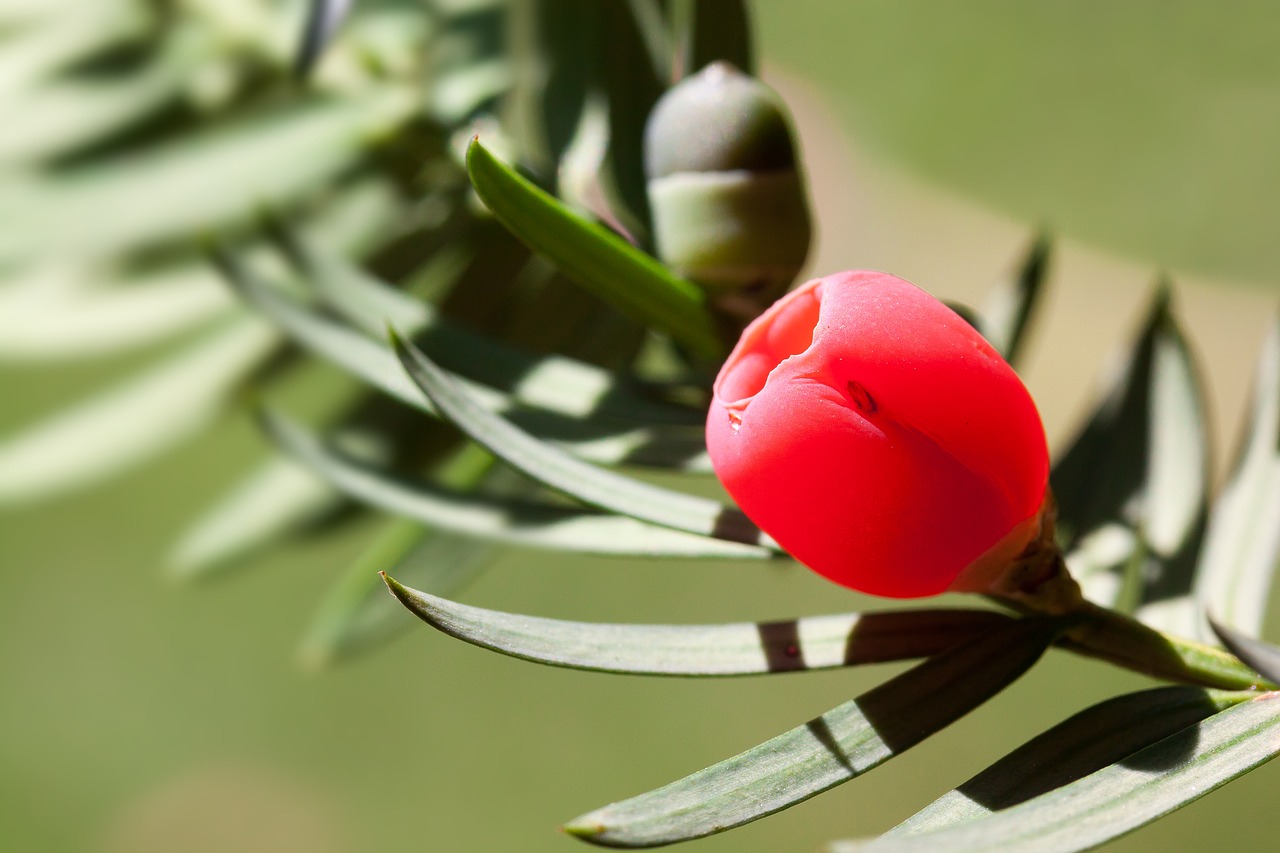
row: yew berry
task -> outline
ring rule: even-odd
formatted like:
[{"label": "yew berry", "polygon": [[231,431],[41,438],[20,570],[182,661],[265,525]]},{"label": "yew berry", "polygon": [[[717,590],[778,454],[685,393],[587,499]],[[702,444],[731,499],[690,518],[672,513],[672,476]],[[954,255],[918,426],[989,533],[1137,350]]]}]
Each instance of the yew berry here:
[{"label": "yew berry", "polygon": [[1048,477],[1048,454],[1043,428],[1033,401],[1014,371],[970,325],[943,304],[907,281],[880,272],[854,271],[811,281],[780,299],[748,326],[717,378],[707,424],[707,444],[715,472],[744,512],[796,559],[832,581],[863,592],[903,599],[951,590],[983,591],[1039,533]]}]

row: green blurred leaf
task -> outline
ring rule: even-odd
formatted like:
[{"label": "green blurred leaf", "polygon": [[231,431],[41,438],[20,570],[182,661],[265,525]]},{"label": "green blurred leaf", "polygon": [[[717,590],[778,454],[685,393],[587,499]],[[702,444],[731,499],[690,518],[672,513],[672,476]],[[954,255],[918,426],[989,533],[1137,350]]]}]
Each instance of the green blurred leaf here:
[{"label": "green blurred leaf", "polygon": [[404,606],[433,628],[477,646],[527,660],[556,666],[619,673],[677,676],[726,676],[813,670],[924,657],[944,651],[1008,621],[1008,617],[992,611],[942,609],[807,617],[774,622],[709,625],[644,625],[577,622],[534,617],[477,608],[408,587],[389,576],[385,583]]},{"label": "green blurred leaf", "polygon": [[352,0],[310,0],[295,65],[295,73],[300,78],[306,78],[325,49],[335,36],[351,9]]},{"label": "green blurred leaf", "polygon": [[[473,333],[439,315],[433,307],[391,287],[295,232],[304,270],[327,298],[372,321],[379,310],[384,312],[375,325],[379,335],[385,333],[388,321],[416,327],[419,344],[451,369],[466,372],[468,387],[499,405],[496,389],[512,396],[512,403],[558,412],[576,420],[599,414],[603,420],[613,419],[620,424],[665,423],[702,426],[703,413],[646,398],[640,388],[596,366],[559,355],[533,356],[491,338]],[[408,381],[390,349],[325,318],[265,282],[232,254],[220,253],[220,263],[233,284],[258,310],[262,311],[305,346],[409,404],[430,411],[428,400]],[[493,387],[483,389],[475,380]]]},{"label": "green blurred leaf", "polygon": [[0,359],[23,360],[45,360],[85,358],[148,345],[228,314],[236,304],[220,277],[201,256],[150,272],[105,271],[90,267],[44,267],[13,275],[0,290]]},{"label": "green blurred leaf", "polygon": [[1250,416],[1233,474],[1215,504],[1200,559],[1196,592],[1197,599],[1226,625],[1252,635],[1260,635],[1273,577],[1280,559],[1280,325],[1276,325],[1267,339],[1257,367]]},{"label": "green blurred leaf", "polygon": [[[461,380],[481,404],[506,413],[516,422],[538,434],[553,438],[586,458],[606,464],[631,463],[674,467],[688,471],[709,471],[701,428],[676,426],[632,427],[616,416],[633,409],[644,416],[664,407],[638,400],[611,384],[607,373],[560,357],[518,358],[499,345],[449,327],[440,320],[438,341],[432,350],[447,352],[460,364],[511,366],[517,369],[500,377],[520,399],[514,399],[501,391],[466,380]],[[281,291],[266,284],[234,254],[219,251],[216,258],[230,280],[251,305],[273,321],[296,342],[394,398],[432,415],[436,412],[429,400],[407,376],[391,349],[310,310]],[[597,420],[589,416],[597,404],[610,415]]]},{"label": "green blurred leaf", "polygon": [[1280,683],[1280,647],[1260,641],[1216,621],[1211,615],[1207,615],[1207,620],[1212,631],[1229,651],[1260,674],[1274,683]]},{"label": "green blurred leaf", "polygon": [[476,403],[418,349],[392,333],[392,345],[409,376],[444,416],[491,453],[538,482],[570,496],[590,506],[691,533],[781,550],[740,511],[716,501],[669,490],[595,467],[537,439]]},{"label": "green blurred leaf", "polygon": [[1206,719],[1075,782],[998,813],[948,829],[902,837],[888,837],[866,842],[842,842],[831,846],[832,853],[902,853],[945,850],[951,853],[975,853],[979,851],[1062,853],[1087,850],[1121,836],[1191,802],[1274,757],[1280,746],[1280,694],[1266,693],[1250,699]]},{"label": "green blurred leaf", "polygon": [[153,11],[132,0],[81,4],[74,14],[62,15],[56,23],[45,22],[17,24],[6,14],[14,11],[14,0],[8,0],[0,8],[0,28],[6,28],[2,37],[3,49],[0,53],[0,99],[40,85],[43,81],[72,64],[142,35],[152,22]]},{"label": "green blurred leaf", "polygon": [[355,499],[433,527],[488,540],[555,550],[654,557],[693,557],[713,559],[770,559],[778,555],[764,548],[708,538],[647,524],[633,519],[554,506],[446,490],[373,469],[325,446],[301,428],[278,416],[263,413],[263,425],[269,436],[281,447]]},{"label": "green blurred leaf", "polygon": [[1152,689],[1109,699],[1076,714],[1018,748],[953,791],[946,794],[886,834],[890,836],[914,835],[980,819],[1057,789],[1133,754],[1251,696],[1246,692],[1227,693],[1182,686]]},{"label": "green blurred leaf", "polygon": [[178,98],[197,64],[209,51],[208,42],[190,29],[168,37],[161,51],[141,68],[122,74],[56,79],[0,100],[0,125],[6,128],[0,136],[0,166],[11,167],[50,160],[119,133],[153,115]]},{"label": "green blurred leaf", "polygon": [[167,450],[207,425],[224,405],[227,396],[280,343],[277,331],[258,317],[239,314],[180,352],[68,409],[0,440],[0,504],[41,498],[98,481]]},{"label": "green blurred leaf", "polygon": [[1033,241],[1022,261],[1016,274],[990,294],[981,314],[979,329],[987,340],[1010,363],[1016,365],[1020,358],[1027,333],[1039,302],[1051,258],[1052,244],[1048,234],[1042,232]]},{"label": "green blurred leaf", "polygon": [[481,540],[434,530],[404,519],[393,519],[385,524],[379,533],[338,581],[326,593],[306,632],[299,653],[304,662],[315,667],[330,665],[381,645],[412,623],[404,618],[400,608],[387,596],[379,575],[379,571],[392,571],[442,595],[454,594],[482,573],[503,550]]},{"label": "green blurred leaf", "polygon": [[[0,7],[0,25],[9,26],[21,26],[30,25],[47,26],[50,19],[67,17],[73,8],[85,6],[75,0],[6,0]],[[101,5],[104,19],[129,12],[135,4],[135,0],[102,0],[88,8]]]},{"label": "green blurred leaf", "polygon": [[937,655],[905,673],[807,723],[732,758],[659,789],[578,817],[563,828],[584,840],[605,846],[628,847],[658,846],[717,833],[779,811],[870,770],[955,721],[1010,684],[1037,661],[1058,630],[1054,623],[1020,619]]},{"label": "green blurred leaf", "polygon": [[277,539],[307,522],[331,512],[344,501],[342,496],[329,484],[289,457],[275,456],[249,473],[182,533],[166,561],[168,574],[179,580],[204,579],[231,565],[241,557]]},{"label": "green blurred leaf", "polygon": [[581,119],[591,75],[592,53],[583,47],[600,44],[598,5],[594,0],[536,0],[513,5],[511,25],[513,39],[512,60],[518,70],[512,89],[513,122],[522,141],[520,162],[534,175],[541,186],[548,188],[555,186],[562,159],[574,138]]},{"label": "green blurred leaf", "polygon": [[428,59],[430,82],[430,104],[433,116],[447,126],[458,126],[469,120],[485,118],[500,108],[496,101],[513,85],[514,71],[508,61],[508,17],[512,4],[506,0],[466,0],[466,2],[433,3],[428,10],[436,15],[438,28]]},{"label": "green blurred leaf", "polygon": [[0,236],[0,261],[102,256],[151,245],[255,217],[264,206],[284,206],[350,169],[373,140],[405,119],[416,107],[413,91],[389,88],[379,92],[367,92],[352,100],[318,100],[277,109],[173,143],[144,148],[50,176],[0,182],[0,216],[7,224]]},{"label": "green blurred leaf", "polygon": [[673,17],[676,23],[677,50],[681,58],[681,76],[687,76],[716,61],[727,61],[745,73],[754,76],[756,72],[749,9],[744,0],[676,0],[673,4]]},{"label": "green blurred leaf", "polygon": [[[661,0],[625,0],[625,4],[620,3],[616,14],[624,16],[636,45],[643,47],[643,54],[648,60],[648,70],[656,80],[669,80],[672,67],[672,37]],[[624,51],[629,59],[637,56],[632,47]]]},{"label": "green blurred leaf", "polygon": [[1118,599],[1098,603],[1137,610],[1143,620],[1183,634],[1192,630],[1194,611],[1190,597],[1197,553],[1205,525],[1208,476],[1208,446],[1204,398],[1196,365],[1170,307],[1168,285],[1158,290],[1142,329],[1088,423],[1055,464],[1050,478],[1057,500],[1065,547],[1070,550],[1093,532],[1118,524],[1132,529],[1145,549],[1140,560],[1128,562],[1134,574],[1114,586]]},{"label": "green blurred leaf", "polygon": [[[224,316],[236,305],[235,295],[227,290],[225,277],[212,268],[206,255],[194,248],[177,252],[159,264],[81,264],[56,262],[13,272],[0,285],[0,359],[38,359],[81,358],[145,346]],[[359,252],[396,217],[400,206],[380,180],[360,180],[351,183],[303,220],[299,235],[329,246],[331,252]],[[248,261],[269,263],[276,258],[257,240],[246,243],[242,254]]]},{"label": "green blurred leaf", "polygon": [[547,258],[576,282],[633,318],[667,334],[702,357],[713,360],[725,355],[699,288],[674,276],[661,264],[602,227],[576,215],[493,157],[478,141],[473,139],[467,153],[468,171],[476,191],[494,213],[516,236]]},{"label": "green blurred leaf", "polygon": [[601,19],[602,43],[609,46],[599,53],[594,93],[605,109],[609,129],[599,175],[600,183],[611,217],[636,245],[646,249],[652,247],[652,229],[643,151],[644,127],[652,108],[671,82],[674,70],[671,37],[663,11],[656,0],[629,0],[625,3],[597,4]]},{"label": "green blurred leaf", "polygon": [[[325,303],[361,329],[377,335],[383,334],[389,322],[412,335],[433,324],[442,323],[431,307],[400,289],[363,271],[349,259],[282,220],[272,222],[271,233]],[[453,332],[461,339],[466,332]]]}]

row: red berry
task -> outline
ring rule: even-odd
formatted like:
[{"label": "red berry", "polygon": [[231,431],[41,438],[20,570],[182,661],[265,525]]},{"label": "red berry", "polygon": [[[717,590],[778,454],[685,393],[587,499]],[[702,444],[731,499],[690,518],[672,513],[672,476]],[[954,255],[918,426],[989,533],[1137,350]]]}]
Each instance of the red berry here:
[{"label": "red berry", "polygon": [[745,513],[799,561],[838,584],[876,595],[905,598],[958,590],[982,590],[1038,533],[1049,468],[1045,435],[1035,405],[1014,371],[977,332],[952,310],[910,283],[882,272],[854,271],[813,280],[779,300],[748,327],[718,376],[707,424],[707,444],[716,474]]}]

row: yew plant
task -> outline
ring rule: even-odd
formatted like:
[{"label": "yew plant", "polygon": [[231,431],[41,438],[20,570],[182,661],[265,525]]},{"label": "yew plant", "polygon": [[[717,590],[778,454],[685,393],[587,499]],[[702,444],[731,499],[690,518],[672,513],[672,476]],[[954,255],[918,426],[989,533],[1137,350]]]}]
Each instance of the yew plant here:
[{"label": "yew plant", "polygon": [[[531,662],[615,673],[695,677],[767,674],[920,658],[919,665],[822,715],[687,777],[571,819],[562,829],[590,844],[650,848],[719,833],[778,811],[871,770],[958,719],[1014,682],[1054,645],[1162,679],[1170,685],[1115,697],[1062,721],[878,839],[833,842],[831,850],[1085,850],[1150,822],[1270,759],[1280,747],[1277,651],[1253,638],[1280,543],[1280,338],[1273,336],[1260,361],[1251,424],[1232,479],[1215,502],[1207,493],[1203,394],[1166,285],[1161,284],[1124,365],[1086,427],[1051,466],[1041,422],[1013,367],[1042,289],[1050,244],[1042,237],[987,312],[946,306],[912,284],[878,271],[831,272],[784,295],[809,243],[802,172],[783,107],[772,94],[723,59],[750,56],[746,41],[729,39],[700,54],[698,38],[730,4],[705,3],[673,24],[683,54],[658,54],[658,66],[678,69],[650,116],[644,139],[649,218],[634,232],[623,217],[566,204],[501,161],[478,136],[469,143],[466,171],[479,198],[509,230],[577,284],[655,333],[650,371],[618,374],[580,399],[575,427],[597,430],[590,441],[540,425],[521,402],[439,363],[445,352],[392,329],[388,340],[400,371],[381,383],[447,421],[539,490],[532,499],[490,495],[467,499],[372,468],[275,414],[264,419],[277,442],[349,494],[389,511],[495,542],[590,553],[760,561],[794,559],[839,584],[881,596],[922,599],[950,590],[977,596],[971,606],[809,616],[771,623],[656,625],[573,622],[474,608],[383,574],[392,593],[425,623],[453,637]],[[660,487],[609,468],[621,464],[719,476],[735,505]],[[241,287],[283,318],[295,308],[234,271]],[[705,417],[705,450],[688,444],[688,425]],[[524,382],[565,365],[529,363]]]},{"label": "yew plant", "polygon": [[[277,454],[193,526],[173,561],[184,576],[202,576],[338,510],[387,515],[381,532],[333,588],[305,643],[312,660],[331,660],[371,647],[408,622],[396,601],[439,632],[530,663],[658,677],[764,676],[918,658],[915,667],[809,721],[682,779],[567,820],[562,829],[585,843],[650,848],[728,831],[872,771],[1007,688],[1055,646],[1168,682],[1103,702],[1061,721],[876,839],[833,841],[830,850],[1087,850],[1136,829],[1236,778],[1280,752],[1280,650],[1256,639],[1280,548],[1280,326],[1261,354],[1248,424],[1227,486],[1210,495],[1203,390],[1167,284],[1161,281],[1119,370],[1079,434],[1051,460],[1038,412],[1015,370],[1046,282],[1051,240],[1041,235],[983,311],[945,303],[887,272],[829,270],[797,283],[812,238],[805,173],[784,104],[755,77],[747,7],[737,0],[429,4],[435,35],[406,30],[414,5],[316,1],[298,57],[243,38],[231,87],[204,105],[206,121],[170,113],[131,130],[172,155],[129,162],[158,186],[214,162],[235,179],[243,153],[276,192],[168,215],[163,203],[141,220],[98,216],[114,233],[85,233],[80,273],[148,267],[183,308],[126,329],[124,341],[181,333],[211,317],[228,322],[187,356],[21,446],[30,484],[50,481],[32,459],[57,460],[79,435],[143,410],[155,440],[123,444],[122,466],[199,424],[153,417],[181,387],[203,414],[247,384],[265,401],[256,412]],[[919,603],[905,608],[706,625],[600,624],[486,610],[453,599],[507,548],[760,564],[794,560],[845,588]],[[303,425],[272,402],[292,372],[321,361],[353,378],[342,404]],[[81,170],[128,147],[131,137],[79,125]],[[50,216],[96,199],[99,210],[124,196],[68,178]],[[264,80],[305,93],[275,125],[258,94]],[[38,279],[43,266],[0,241],[0,259]],[[238,306],[206,298],[213,269],[232,284]],[[639,470],[661,471],[687,491],[636,478]],[[195,33],[233,26],[208,8]],[[733,503],[699,496],[716,475]],[[263,145],[282,122],[293,144]],[[965,594],[941,608],[926,600],[947,591]],[[179,46],[169,18],[151,24]],[[231,130],[203,137],[224,113]]]}]

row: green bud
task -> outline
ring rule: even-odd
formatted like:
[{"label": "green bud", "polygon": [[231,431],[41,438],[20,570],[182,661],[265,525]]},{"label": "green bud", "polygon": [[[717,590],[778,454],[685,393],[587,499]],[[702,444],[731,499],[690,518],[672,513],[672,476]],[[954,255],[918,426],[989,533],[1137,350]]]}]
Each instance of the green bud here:
[{"label": "green bud", "polygon": [[812,232],[803,177],[799,171],[793,133],[784,105],[770,88],[726,63],[718,62],[678,83],[658,101],[647,122],[645,137],[646,172],[658,256],[676,271],[713,292],[748,290],[764,299],[778,294],[793,282],[807,255]]}]

